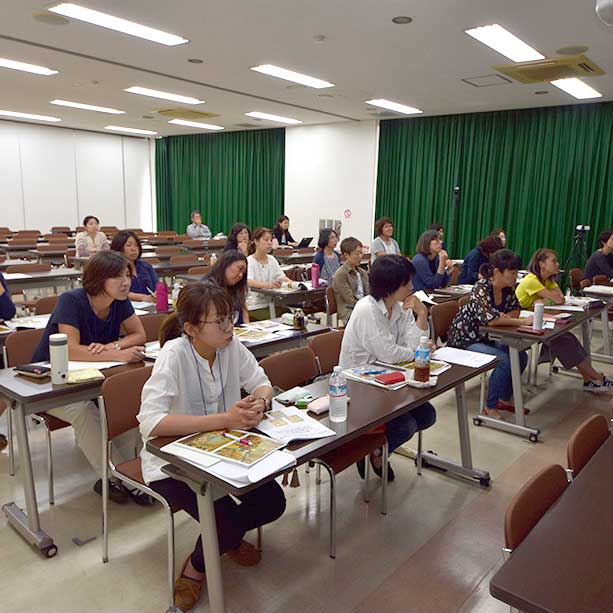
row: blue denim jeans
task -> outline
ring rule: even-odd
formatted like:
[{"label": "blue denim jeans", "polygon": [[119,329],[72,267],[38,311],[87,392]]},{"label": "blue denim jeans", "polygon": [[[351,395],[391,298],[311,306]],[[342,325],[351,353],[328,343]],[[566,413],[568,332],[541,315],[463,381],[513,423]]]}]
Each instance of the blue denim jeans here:
[{"label": "blue denim jeans", "polygon": [[[475,343],[466,347],[466,350],[493,355],[499,358],[500,362],[494,369],[490,378],[486,403],[487,409],[496,409],[499,400],[508,401],[513,397],[511,370],[509,348],[505,344],[495,343]],[[519,354],[520,368],[522,373],[527,365],[528,358],[526,352],[522,351]]]},{"label": "blue denim jeans", "polygon": [[409,440],[416,432],[424,430],[433,425],[436,421],[436,412],[434,407],[430,403],[426,403],[402,415],[387,422],[385,432],[388,443],[389,454],[398,447]]}]

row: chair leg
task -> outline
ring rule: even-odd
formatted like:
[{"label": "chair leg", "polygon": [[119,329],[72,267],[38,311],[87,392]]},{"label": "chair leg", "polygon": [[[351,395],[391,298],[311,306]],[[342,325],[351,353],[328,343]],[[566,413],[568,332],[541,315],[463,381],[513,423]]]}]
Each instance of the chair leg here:
[{"label": "chair leg", "polygon": [[321,484],[321,464],[318,463],[316,469],[316,483],[317,485]]},{"label": "chair leg", "polygon": [[168,505],[166,509],[167,517],[167,530],[168,578],[168,611],[176,611],[174,603],[175,572],[175,553],[174,530],[174,521],[172,509]]},{"label": "chair leg", "polygon": [[538,362],[540,349],[540,345],[534,344],[531,349],[532,361],[531,368],[532,366],[533,380],[533,385],[538,387]]},{"label": "chair leg", "polygon": [[383,447],[382,460],[382,464],[383,468],[382,473],[382,489],[381,493],[382,497],[381,504],[381,514],[386,515],[387,513],[387,494],[388,476],[389,454],[388,443],[386,442]]},{"label": "chair leg", "polygon": [[422,474],[422,459],[423,461],[422,452],[422,432],[421,429],[418,433],[418,447],[416,460],[417,474],[421,476]]},{"label": "chair leg", "polygon": [[[103,563],[107,563],[109,559],[109,555],[108,532],[109,528],[108,521],[108,505],[109,487],[108,480],[109,476],[108,461],[108,452],[104,443],[103,446],[102,484],[102,525],[103,530],[102,549],[103,549],[102,558]],[[174,577],[173,579],[173,594],[174,592]]]},{"label": "chair leg", "polygon": [[363,498],[364,502],[368,503],[370,499],[369,494],[369,489],[370,467],[370,455],[365,456],[365,476],[363,488]]},{"label": "chair leg", "polygon": [[257,547],[258,551],[262,552],[262,526],[258,526],[257,529]]},{"label": "chair leg", "polygon": [[49,504],[54,506],[54,481],[53,458],[52,449],[51,432],[45,425],[46,442],[47,456],[48,480],[49,498]]},{"label": "chair leg", "polygon": [[7,439],[8,445],[9,467],[9,474],[11,477],[15,476],[15,467],[14,444],[13,438],[12,417],[12,403],[7,410]]},{"label": "chair leg", "polygon": [[330,476],[330,551],[329,555],[334,560],[336,556],[336,491],[335,476],[332,470],[326,466]]}]

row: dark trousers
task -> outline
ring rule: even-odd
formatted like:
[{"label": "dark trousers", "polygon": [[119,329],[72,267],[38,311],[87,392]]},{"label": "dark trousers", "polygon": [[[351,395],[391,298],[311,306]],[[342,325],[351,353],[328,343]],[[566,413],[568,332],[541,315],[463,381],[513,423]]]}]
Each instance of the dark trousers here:
[{"label": "dark trousers", "polygon": [[433,425],[436,421],[436,412],[432,404],[428,402],[386,423],[385,431],[388,442],[389,453],[393,452],[395,449],[412,438],[415,433],[426,429]]},{"label": "dark trousers", "polygon": [[[284,492],[277,482],[273,480],[244,495],[239,497],[240,505],[231,496],[225,496],[219,499],[214,503],[220,555],[239,546],[246,532],[276,520],[283,514],[286,504]],[[199,520],[197,500],[196,495],[186,483],[170,478],[151,482],[150,487],[162,495],[171,504],[184,510],[194,519]],[[201,537],[199,537],[191,556],[192,565],[199,572],[205,571]]]}]

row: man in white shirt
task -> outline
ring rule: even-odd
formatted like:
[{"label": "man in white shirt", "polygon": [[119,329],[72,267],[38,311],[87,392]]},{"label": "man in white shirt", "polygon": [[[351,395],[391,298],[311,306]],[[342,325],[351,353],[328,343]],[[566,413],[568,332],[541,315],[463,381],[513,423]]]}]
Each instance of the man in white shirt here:
[{"label": "man in white shirt", "polygon": [[212,233],[208,226],[202,223],[202,218],[200,212],[194,210],[191,214],[191,219],[192,223],[187,226],[186,231],[187,235],[192,239],[201,238],[208,240],[212,238]]}]

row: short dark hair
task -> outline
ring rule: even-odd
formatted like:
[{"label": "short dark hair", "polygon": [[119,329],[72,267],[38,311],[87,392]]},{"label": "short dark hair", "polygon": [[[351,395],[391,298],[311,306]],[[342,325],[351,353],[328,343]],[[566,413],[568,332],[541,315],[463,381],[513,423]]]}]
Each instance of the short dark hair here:
[{"label": "short dark hair", "polygon": [[85,267],[82,277],[82,286],[88,295],[95,296],[99,295],[104,292],[104,285],[106,280],[120,276],[124,270],[131,269],[129,261],[122,255],[115,251],[111,251],[107,250],[96,253],[89,259]]},{"label": "short dark hair", "polygon": [[382,299],[394,293],[401,287],[407,284],[415,274],[415,268],[409,259],[399,255],[390,255],[379,256],[371,266],[369,276],[370,294],[377,300]]},{"label": "short dark hair", "polygon": [[100,224],[99,220],[96,216],[90,215],[89,215],[85,217],[83,221],[83,226],[86,226],[89,220],[93,219],[97,222],[96,223]]},{"label": "short dark hair", "polygon": [[427,228],[430,230],[435,230],[436,232],[440,232],[440,231],[445,229],[443,225],[442,224],[434,223]]},{"label": "short dark hair", "polygon": [[528,268],[529,272],[533,273],[541,282],[542,278],[540,268],[540,263],[544,261],[552,255],[557,257],[556,252],[550,249],[545,248],[541,248],[536,251],[533,255],[529,263]]},{"label": "short dark hair", "polygon": [[341,253],[350,254],[358,248],[362,247],[363,245],[360,240],[354,237],[347,237],[341,242],[340,247]]},{"label": "short dark hair", "polygon": [[140,259],[142,255],[142,244],[139,238],[133,231],[129,230],[121,230],[114,236],[111,242],[110,247],[111,250],[121,253],[123,256],[123,250],[128,239],[132,238],[135,240],[138,247],[138,259]]},{"label": "short dark hair", "polygon": [[508,249],[497,249],[489,258],[489,263],[484,264],[480,267],[479,272],[482,276],[489,279],[494,275],[494,269],[497,269],[502,272],[509,270],[520,270],[522,263],[521,257],[514,252]]},{"label": "short dark hair", "polygon": [[610,237],[613,233],[613,231],[611,230],[604,230],[599,234],[598,239],[599,247],[603,247],[605,243],[607,243]]},{"label": "short dark hair", "polygon": [[490,235],[484,239],[479,242],[477,247],[484,257],[489,258],[494,253],[504,247],[502,241],[498,235]]},{"label": "short dark hair", "polygon": [[[226,289],[235,304],[240,304],[244,308],[247,291],[247,259],[241,251],[233,249],[224,251],[205,278],[214,281],[220,286]],[[246,270],[241,280],[235,286],[226,286],[225,272],[228,267],[238,261],[245,263]]]},{"label": "short dark hair", "polygon": [[331,228],[325,228],[320,230],[318,242],[318,247],[323,250],[328,244],[329,239],[331,234],[335,234],[338,239],[338,233]]},{"label": "short dark hair", "polygon": [[393,226],[393,222],[391,218],[387,217],[384,217],[377,219],[374,225],[375,233],[375,237],[377,237],[381,235],[383,228],[386,224],[389,224]]},{"label": "short dark hair", "polygon": [[418,239],[415,249],[416,253],[420,253],[428,257],[431,253],[430,247],[430,243],[432,240],[439,239],[437,230],[429,230],[422,233]]},{"label": "short dark hair", "polygon": [[194,220],[193,219],[195,215],[201,215],[200,211],[196,210],[195,210],[191,212],[190,219]]}]

